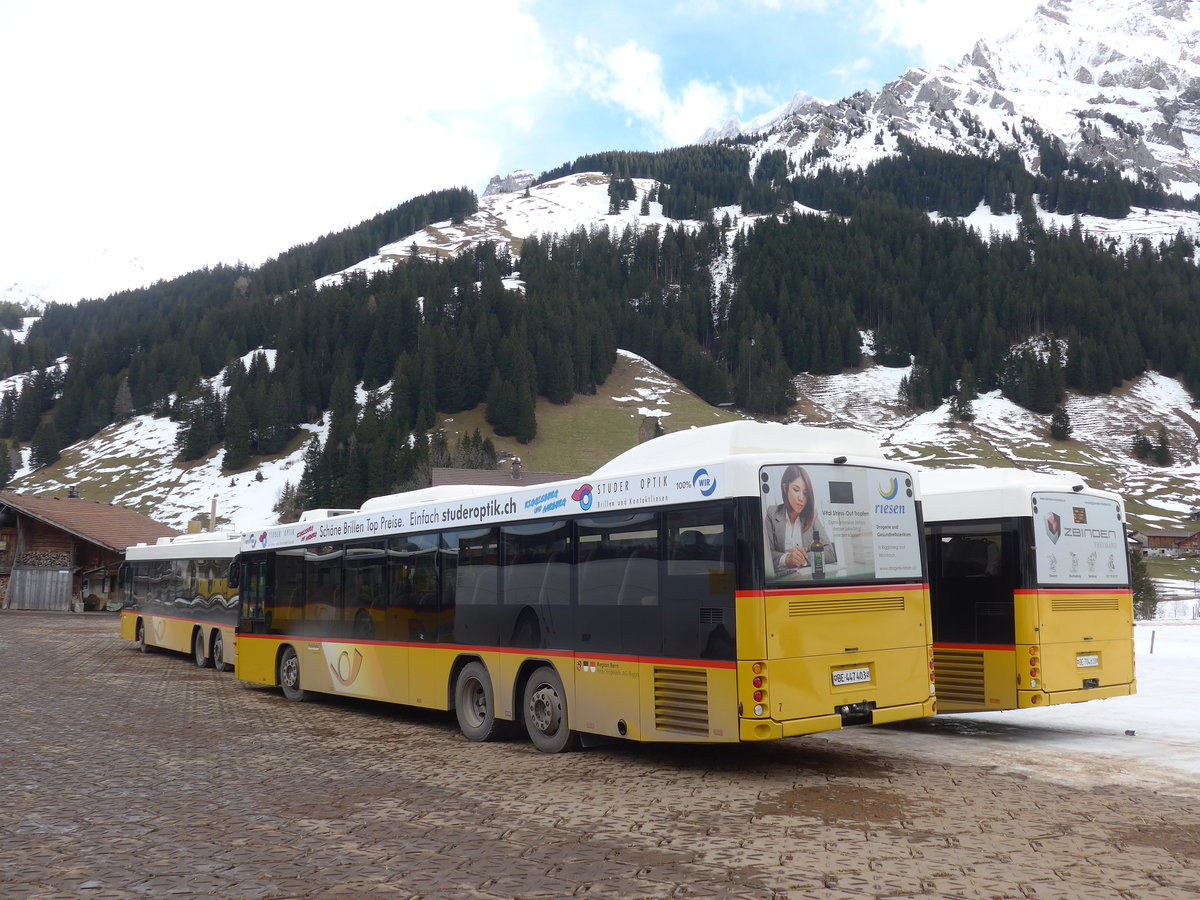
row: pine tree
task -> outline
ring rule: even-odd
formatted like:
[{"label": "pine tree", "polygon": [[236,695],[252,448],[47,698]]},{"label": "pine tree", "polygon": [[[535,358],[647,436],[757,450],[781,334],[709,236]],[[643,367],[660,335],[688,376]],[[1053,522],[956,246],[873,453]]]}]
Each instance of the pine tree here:
[{"label": "pine tree", "polygon": [[1129,559],[1133,596],[1134,616],[1140,620],[1151,620],[1155,618],[1158,601],[1157,589],[1149,574],[1144,560],[1138,547],[1133,547],[1129,552]]},{"label": "pine tree", "polygon": [[1165,425],[1160,425],[1158,433],[1158,438],[1153,451],[1153,461],[1156,465],[1163,466],[1167,466],[1172,465],[1173,459],[1169,446],[1169,437]]},{"label": "pine tree", "polygon": [[7,440],[0,439],[0,490],[3,490],[7,486],[13,475],[14,471],[10,457],[10,450]]},{"label": "pine tree", "polygon": [[241,396],[233,396],[228,405],[228,410],[225,421],[225,449],[221,468],[227,471],[237,471],[242,469],[250,462],[250,427],[245,404]]},{"label": "pine tree", "polygon": [[57,431],[52,420],[48,420],[38,425],[31,444],[31,463],[34,468],[39,468],[53,464],[60,458],[60,449]]},{"label": "pine tree", "polygon": [[1065,408],[1060,404],[1055,406],[1051,416],[1050,425],[1050,431],[1053,438],[1060,441],[1067,440],[1072,430],[1069,416]]}]

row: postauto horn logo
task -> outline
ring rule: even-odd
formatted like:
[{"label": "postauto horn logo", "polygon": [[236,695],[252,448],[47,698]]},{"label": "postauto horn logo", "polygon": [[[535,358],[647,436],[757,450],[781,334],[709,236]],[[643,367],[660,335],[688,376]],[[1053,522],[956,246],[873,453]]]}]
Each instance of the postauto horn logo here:
[{"label": "postauto horn logo", "polygon": [[694,474],[692,478],[693,486],[697,488],[703,496],[707,497],[712,495],[716,489],[717,485],[716,478],[710,475],[705,468],[700,468]]},{"label": "postauto horn logo", "polygon": [[593,500],[592,495],[593,489],[591,485],[586,483],[573,492],[571,496],[573,500],[579,503],[581,509],[585,511],[591,508]]}]

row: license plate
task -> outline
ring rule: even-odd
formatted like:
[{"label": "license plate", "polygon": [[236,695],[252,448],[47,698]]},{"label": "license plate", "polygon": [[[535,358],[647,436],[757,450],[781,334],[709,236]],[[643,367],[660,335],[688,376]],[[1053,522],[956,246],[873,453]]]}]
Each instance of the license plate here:
[{"label": "license plate", "polygon": [[859,668],[832,670],[832,681],[835,686],[869,682],[871,679],[871,672],[869,667],[863,667]]},{"label": "license plate", "polygon": [[1077,668],[1094,667],[1099,665],[1099,655],[1079,655],[1076,661]]}]

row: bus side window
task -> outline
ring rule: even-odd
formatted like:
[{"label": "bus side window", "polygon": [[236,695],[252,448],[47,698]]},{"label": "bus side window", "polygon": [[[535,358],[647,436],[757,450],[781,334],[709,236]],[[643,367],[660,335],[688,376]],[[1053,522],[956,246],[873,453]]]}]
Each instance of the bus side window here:
[{"label": "bus side window", "polygon": [[735,585],[733,563],[734,533],[732,504],[721,503],[664,514],[667,555],[661,592],[663,652],[670,656],[734,659]]}]

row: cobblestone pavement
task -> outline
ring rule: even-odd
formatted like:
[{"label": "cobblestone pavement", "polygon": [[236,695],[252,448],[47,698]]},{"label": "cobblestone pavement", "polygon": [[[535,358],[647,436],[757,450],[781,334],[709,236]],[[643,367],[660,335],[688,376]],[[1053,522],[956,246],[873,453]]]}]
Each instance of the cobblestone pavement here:
[{"label": "cobblestone pavement", "polygon": [[1086,790],[999,769],[939,760],[936,734],[915,752],[878,749],[868,728],[767,744],[726,747],[615,745],[557,756],[543,756],[522,740],[481,746],[462,739],[451,715],[332,700],[298,704],[170,654],[142,655],[117,636],[115,617],[0,612],[0,836],[0,898],[339,898],[830,898],[1200,898],[1200,789],[1100,785]]}]

